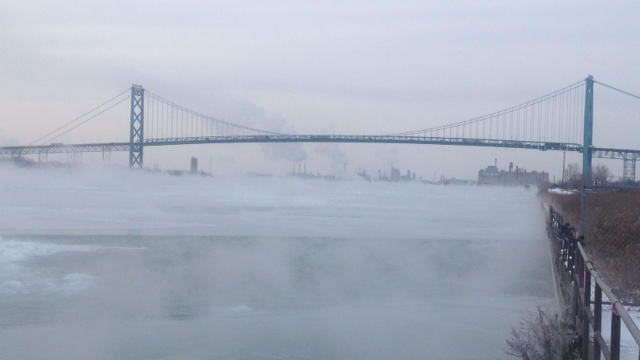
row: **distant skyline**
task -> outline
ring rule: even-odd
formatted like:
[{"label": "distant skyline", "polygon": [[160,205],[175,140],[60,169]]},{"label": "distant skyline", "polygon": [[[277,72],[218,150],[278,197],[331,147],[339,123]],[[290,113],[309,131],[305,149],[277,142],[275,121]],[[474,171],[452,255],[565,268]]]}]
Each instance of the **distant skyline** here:
[{"label": "distant skyline", "polygon": [[[337,2],[264,1],[232,3],[210,1],[152,2],[95,1],[90,3],[31,1],[6,3],[0,10],[0,72],[2,76],[0,144],[29,142],[136,82],[183,105],[233,122],[276,130],[283,129],[300,133],[385,133],[424,128],[470,118],[523,102],[593,74],[596,78],[636,92],[640,91],[640,22],[640,2],[634,1],[585,2],[577,1],[409,2],[395,3],[371,1]],[[370,170],[392,165],[425,174],[440,173],[463,178],[474,178],[478,169],[492,163],[494,158],[560,176],[563,153],[457,147],[373,145],[323,145],[303,144],[293,148],[282,145],[206,145],[147,150],[144,160],[149,167],[156,163],[165,168],[188,168],[191,155],[220,173],[272,172],[283,173],[291,169],[290,151],[302,152],[324,173],[346,164],[350,172],[362,167]],[[640,148],[640,103],[622,99],[604,89],[596,93],[595,145]],[[62,138],[62,142],[128,140],[127,108]],[[605,162],[617,174],[621,173],[622,161]],[[578,162],[578,154],[567,154],[567,162]]]}]

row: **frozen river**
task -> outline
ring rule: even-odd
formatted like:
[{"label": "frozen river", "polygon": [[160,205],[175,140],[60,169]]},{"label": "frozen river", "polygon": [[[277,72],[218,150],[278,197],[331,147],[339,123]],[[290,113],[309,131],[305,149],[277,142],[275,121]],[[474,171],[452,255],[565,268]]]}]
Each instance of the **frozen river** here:
[{"label": "frozen river", "polygon": [[152,174],[117,168],[87,168],[72,170],[17,169],[0,167],[0,352],[5,359],[503,359],[506,339],[523,314],[554,301],[543,211],[533,189],[463,186],[444,186],[316,180],[270,177],[211,178]]}]

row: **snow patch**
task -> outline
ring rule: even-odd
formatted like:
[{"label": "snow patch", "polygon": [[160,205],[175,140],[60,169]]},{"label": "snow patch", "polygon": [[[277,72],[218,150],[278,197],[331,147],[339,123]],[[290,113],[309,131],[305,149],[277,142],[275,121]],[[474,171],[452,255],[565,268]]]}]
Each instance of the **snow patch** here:
[{"label": "snow patch", "polygon": [[569,195],[574,194],[578,192],[577,190],[573,190],[557,188],[550,188],[549,190],[548,188],[548,193],[563,195]]}]

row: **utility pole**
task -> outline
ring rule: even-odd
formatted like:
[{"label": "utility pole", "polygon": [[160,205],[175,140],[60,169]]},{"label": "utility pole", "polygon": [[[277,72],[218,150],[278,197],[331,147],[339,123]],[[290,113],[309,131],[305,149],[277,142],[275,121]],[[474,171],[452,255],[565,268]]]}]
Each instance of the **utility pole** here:
[{"label": "utility pole", "polygon": [[594,79],[590,74],[585,81],[585,100],[584,123],[584,129],[583,150],[582,154],[583,158],[583,172],[582,177],[583,181],[581,195],[581,225],[580,230],[585,245],[587,241],[588,223],[588,209],[587,202],[588,198],[587,193],[592,185],[592,154],[593,132],[593,89]]}]

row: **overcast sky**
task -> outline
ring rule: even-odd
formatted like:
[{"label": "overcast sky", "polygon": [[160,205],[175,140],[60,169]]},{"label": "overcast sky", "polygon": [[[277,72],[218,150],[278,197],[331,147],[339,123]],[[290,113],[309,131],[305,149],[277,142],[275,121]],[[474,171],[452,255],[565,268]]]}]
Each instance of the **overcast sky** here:
[{"label": "overcast sky", "polygon": [[[91,2],[3,1],[0,7],[0,67],[2,119],[0,123],[0,140],[4,143],[26,143],[135,83],[201,112],[250,125],[283,127],[296,132],[384,133],[428,127],[474,117],[525,101],[592,75],[598,79],[640,93],[640,2],[636,1],[484,1],[429,2],[425,1],[255,1],[218,2],[214,1],[97,1]],[[530,169],[544,169],[560,175],[562,153],[427,146],[351,145],[320,146],[311,144],[300,147],[308,156],[309,168],[323,172],[336,171],[346,163],[348,173],[360,168],[410,167],[424,177],[443,174],[471,178],[496,157],[504,167],[510,160]],[[145,155],[146,166],[187,167],[189,155],[198,155],[206,171],[209,163],[215,172],[281,172],[289,170],[292,163],[264,145],[204,145],[148,151]],[[599,108],[614,107],[618,111],[596,117],[596,145],[640,148],[637,135],[640,125],[640,104],[612,99]],[[62,138],[64,142],[128,140],[127,108]],[[618,173],[623,165],[612,161],[609,165]],[[604,93],[596,101],[608,99]]]}]

